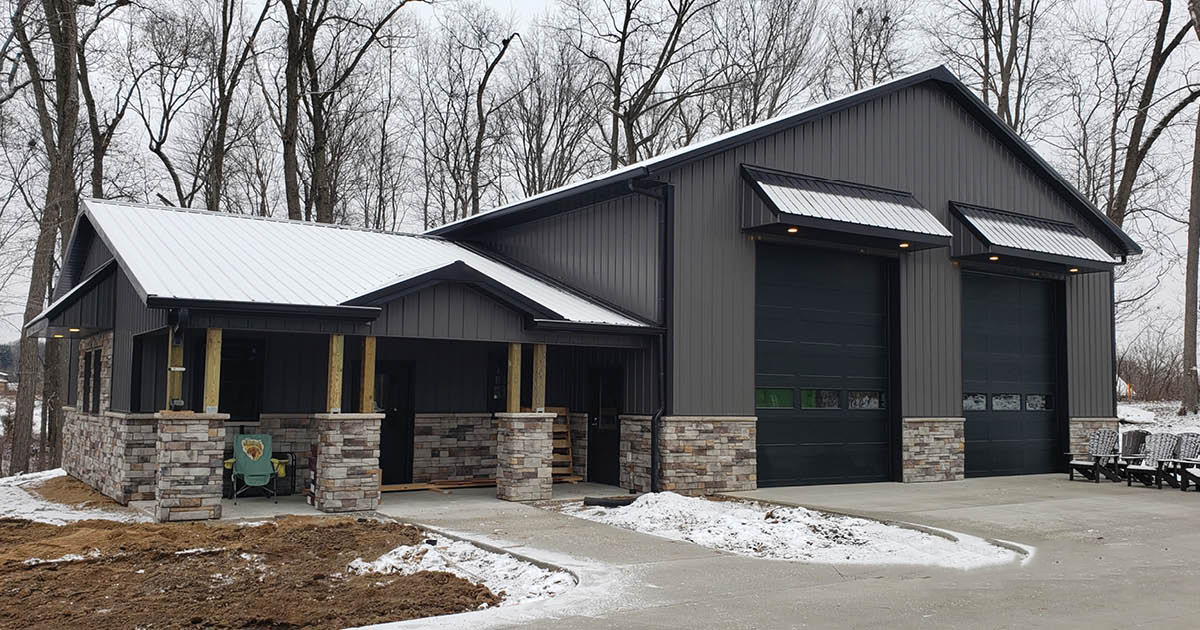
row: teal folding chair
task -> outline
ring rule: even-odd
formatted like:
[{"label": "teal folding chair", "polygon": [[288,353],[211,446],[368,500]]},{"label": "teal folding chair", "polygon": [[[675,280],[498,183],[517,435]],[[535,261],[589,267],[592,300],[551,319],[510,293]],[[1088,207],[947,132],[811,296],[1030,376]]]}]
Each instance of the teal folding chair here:
[{"label": "teal folding chair", "polygon": [[233,497],[235,504],[238,496],[251,488],[260,488],[271,496],[277,504],[277,477],[275,465],[272,461],[272,443],[271,436],[266,434],[243,434],[235,436],[234,444],[234,461],[231,476],[233,487]]}]

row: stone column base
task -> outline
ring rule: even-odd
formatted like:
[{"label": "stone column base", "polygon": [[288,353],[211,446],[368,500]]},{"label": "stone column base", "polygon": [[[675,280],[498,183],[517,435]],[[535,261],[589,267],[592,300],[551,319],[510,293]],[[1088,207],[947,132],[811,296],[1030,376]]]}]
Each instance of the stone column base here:
[{"label": "stone column base", "polygon": [[497,497],[504,500],[519,501],[546,500],[552,497],[553,477],[553,424],[556,414],[550,413],[496,413],[497,423]]},{"label": "stone column base", "polygon": [[165,411],[153,415],[157,422],[157,477],[155,497],[155,517],[159,522],[213,519],[221,518],[221,495],[224,466],[225,440],[225,421],[229,419],[229,414],[207,414]]},{"label": "stone column base", "polygon": [[[750,490],[757,488],[756,417],[714,416],[666,416],[661,419],[659,442],[661,489],[682,494],[699,495]],[[621,487],[638,492],[651,491],[651,416],[621,416],[621,429],[619,453]]]},{"label": "stone column base", "polygon": [[377,510],[380,500],[380,477],[379,462],[380,426],[385,414],[324,413],[312,415],[316,422],[317,452],[313,503],[318,510],[325,512],[342,512]]},{"label": "stone column base", "polygon": [[904,482],[950,481],[963,479],[965,470],[964,418],[904,418],[902,434],[902,476]]},{"label": "stone column base", "polygon": [[1107,428],[1119,431],[1119,418],[1069,418],[1069,440],[1068,451],[1074,453],[1087,453],[1091,434],[1098,429]]}]

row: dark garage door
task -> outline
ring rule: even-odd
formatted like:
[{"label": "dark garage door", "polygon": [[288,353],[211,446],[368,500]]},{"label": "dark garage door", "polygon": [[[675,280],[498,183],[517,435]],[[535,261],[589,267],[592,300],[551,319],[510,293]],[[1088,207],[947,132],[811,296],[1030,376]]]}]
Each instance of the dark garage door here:
[{"label": "dark garage door", "polygon": [[888,263],[882,259],[852,254],[759,243],[757,250],[756,316],[756,396],[759,486],[878,481],[889,480],[892,455],[888,402]]},{"label": "dark garage door", "polygon": [[1057,389],[1059,330],[1055,285],[1047,281],[963,273],[963,353],[965,437],[965,471],[967,476],[980,476],[1042,473],[1056,471],[1061,459],[1060,425],[1056,409],[1060,402]]}]

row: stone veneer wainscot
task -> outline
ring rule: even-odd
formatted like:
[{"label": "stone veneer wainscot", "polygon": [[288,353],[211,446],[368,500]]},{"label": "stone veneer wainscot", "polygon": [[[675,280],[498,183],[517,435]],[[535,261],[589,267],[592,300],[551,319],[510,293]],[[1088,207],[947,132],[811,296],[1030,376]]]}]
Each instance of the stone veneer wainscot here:
[{"label": "stone veneer wainscot", "polygon": [[[757,485],[756,417],[716,416],[666,416],[661,419],[659,442],[661,489],[688,495],[703,495],[756,489]],[[619,452],[620,482],[623,488],[641,492],[650,491],[651,416],[622,416]]]},{"label": "stone veneer wainscot", "polygon": [[904,482],[950,481],[963,479],[965,470],[964,418],[904,418],[902,432],[902,474]]}]

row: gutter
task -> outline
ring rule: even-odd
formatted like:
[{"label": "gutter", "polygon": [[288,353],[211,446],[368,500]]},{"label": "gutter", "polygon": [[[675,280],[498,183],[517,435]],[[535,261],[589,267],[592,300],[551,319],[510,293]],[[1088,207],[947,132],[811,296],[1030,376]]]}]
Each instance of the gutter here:
[{"label": "gutter", "polygon": [[145,301],[147,307],[164,309],[187,308],[208,311],[240,313],[251,313],[269,315],[300,315],[352,320],[368,322],[376,319],[381,311],[380,307],[314,305],[198,299],[166,297],[153,295],[148,295]]}]

